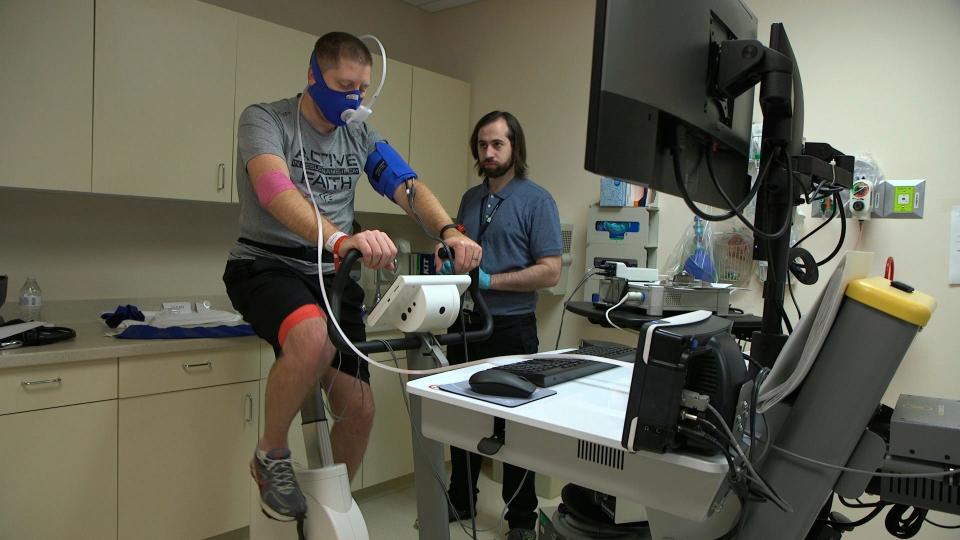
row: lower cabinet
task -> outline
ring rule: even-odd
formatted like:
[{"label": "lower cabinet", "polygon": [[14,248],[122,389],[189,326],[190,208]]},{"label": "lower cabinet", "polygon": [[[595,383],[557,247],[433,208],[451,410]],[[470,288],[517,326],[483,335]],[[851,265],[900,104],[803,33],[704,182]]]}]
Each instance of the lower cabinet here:
[{"label": "lower cabinet", "polygon": [[[249,463],[261,432],[266,377],[275,359],[268,345],[145,356],[30,368],[0,370],[0,480],[0,539],[204,539],[248,526],[251,516]],[[371,367],[371,388],[375,397],[376,414],[365,459],[351,486],[355,491],[413,473],[410,427],[401,381],[396,374]],[[296,462],[306,464],[299,414],[290,428],[289,441]],[[393,366],[388,354],[375,354],[374,360]],[[406,358],[400,358],[400,367],[406,367]]]},{"label": "lower cabinet", "polygon": [[163,539],[199,540],[246,527],[250,521],[248,465],[258,440],[260,352],[258,344],[251,346],[231,346],[210,350],[0,369],[0,539],[53,540],[61,539],[122,540]]},{"label": "lower cabinet", "polygon": [[109,539],[117,537],[117,401],[111,400],[4,415],[0,417],[0,433],[4,434],[0,447],[0,537],[14,539]]},{"label": "lower cabinet", "polygon": [[[363,486],[368,487],[413,473],[413,454],[411,432],[407,406],[404,393],[407,377],[383,370],[371,367],[371,386],[375,399],[376,413],[368,447],[364,460],[363,473]],[[385,365],[394,366],[390,354],[378,353],[371,357]],[[400,368],[407,368],[406,358],[401,356],[398,360]]]},{"label": "lower cabinet", "polygon": [[120,539],[181,538],[204,538],[247,526],[249,522],[248,488],[249,482],[248,465],[257,441],[259,401],[258,381],[251,381],[119,400],[119,460],[118,475],[119,509],[118,530]]}]

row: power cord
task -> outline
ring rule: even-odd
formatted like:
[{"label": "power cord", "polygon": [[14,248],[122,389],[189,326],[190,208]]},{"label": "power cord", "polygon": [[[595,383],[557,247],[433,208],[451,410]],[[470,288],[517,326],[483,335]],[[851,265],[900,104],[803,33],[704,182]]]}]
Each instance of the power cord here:
[{"label": "power cord", "polygon": [[605,315],[606,320],[613,328],[636,335],[640,335],[640,332],[630,329],[625,329],[613,323],[610,317],[611,312],[619,307],[629,300],[633,299],[642,300],[643,294],[639,292],[627,292],[619,302],[606,310]]},{"label": "power cord", "polygon": [[[416,195],[416,184],[409,181],[406,184],[406,193],[411,212],[425,234],[429,237],[440,243],[447,256],[447,260],[454,261],[454,256],[453,252],[443,239],[441,235],[434,236],[430,232],[421,218],[417,210],[415,201]],[[468,341],[466,335],[465,311],[462,297],[461,296],[460,307],[460,319],[461,333],[463,338],[464,356],[464,363],[469,363]],[[473,490],[472,469],[468,453],[467,462],[468,492],[472,496]],[[476,521],[476,511],[470,511],[471,524],[471,528],[473,532],[473,539],[476,540],[476,534],[477,530]],[[454,508],[451,502],[450,508]],[[447,497],[449,503],[449,494]]]},{"label": "power cord", "polygon": [[835,202],[835,206],[840,214],[841,232],[837,243],[835,247],[827,257],[820,261],[817,261],[817,266],[823,266],[835,257],[841,250],[845,240],[846,232],[847,220],[842,199],[839,193],[835,192],[833,196]]},{"label": "power cord", "polygon": [[680,157],[681,137],[678,133],[676,145],[671,149],[676,183],[684,201],[692,212],[703,219],[709,221],[723,221],[739,215],[754,198],[765,180],[773,160],[768,161],[766,168],[761,171],[747,195],[741,203],[735,205],[730,198],[722,188],[712,172],[712,158],[710,150],[706,150],[706,159],[708,170],[715,187],[730,207],[730,210],[722,214],[709,214],[697,207],[690,197],[684,182]]},{"label": "power cord", "polygon": [[828,225],[833,219],[839,215],[841,219],[841,231],[838,242],[832,251],[822,261],[816,261],[816,266],[819,267],[824,265],[834,258],[840,251],[845,241],[846,231],[846,216],[843,202],[839,191],[833,191],[828,195],[834,200],[833,211],[829,217],[822,223],[793,244],[792,248],[796,248],[807,239]]},{"label": "power cord", "polygon": [[[905,539],[914,537],[919,531],[923,524],[929,510],[921,508],[912,507],[912,511],[905,519],[904,516],[911,506],[900,504],[894,504],[886,516],[884,522],[887,531],[897,538]],[[874,510],[876,513],[880,508]]]},{"label": "power cord", "polygon": [[925,518],[924,521],[929,524],[936,527],[946,529],[960,529],[960,524],[954,525],[945,525],[934,522],[927,518]]},{"label": "power cord", "polygon": [[[325,410],[332,419],[337,422],[349,419],[354,416],[346,416],[346,407],[342,412],[342,416],[335,413],[329,399],[332,393],[335,382],[340,373],[340,369],[334,369],[334,374],[329,385],[321,395],[322,402]],[[365,394],[364,387],[360,382],[360,370],[361,362],[358,358],[357,367],[354,377],[353,391],[355,391],[358,385],[360,389],[361,403],[363,403]],[[338,364],[342,366],[343,356],[341,352],[337,351]]]},{"label": "power cord", "polygon": [[[840,211],[835,203],[831,208],[832,210],[831,214],[822,223],[802,237],[798,241],[794,243],[792,247],[797,247],[807,239],[812,236],[825,227],[838,215]],[[832,193],[828,196],[832,198]]]},{"label": "power cord", "polygon": [[798,320],[803,317],[797,301],[793,290],[793,286],[790,271],[787,274],[787,288],[793,304],[797,312]]},{"label": "power cord", "polygon": [[[871,503],[863,503],[858,499],[853,503],[842,497],[837,496],[840,503],[849,508],[858,509],[870,508],[871,512],[866,516],[854,522],[844,523],[828,521],[831,525],[835,525],[841,528],[853,528],[864,524],[872,519],[888,506],[892,506],[885,520],[885,526],[891,534],[899,538],[909,538],[916,534],[922,524],[920,518],[922,517],[922,521],[939,528],[948,529],[960,529],[960,524],[951,526],[940,524],[926,517],[927,509],[915,509],[916,517],[903,519],[903,515],[909,507],[905,505],[889,503],[881,500]],[[920,512],[924,513],[921,517]]]},{"label": "power cord", "polygon": [[[746,203],[735,204],[720,184],[713,171],[712,164],[712,154],[708,149],[706,162],[710,178],[718,192],[731,209],[726,214],[718,215],[707,214],[698,208],[689,195],[682,177],[680,151],[679,146],[672,148],[676,185],[689,209],[702,218],[712,221],[720,221],[735,216],[759,238],[770,240],[778,239],[788,233],[792,222],[793,215],[792,204],[794,196],[794,182],[788,182],[787,197],[791,208],[784,223],[777,232],[769,233],[761,230],[742,214],[742,208],[746,208]],[[783,146],[776,146],[774,150],[774,154],[759,175],[751,189],[750,194],[756,195],[761,185],[767,182],[770,170],[777,157],[784,153]],[[788,176],[793,177],[792,162],[790,156],[786,153],[786,160]],[[754,196],[750,196],[744,200],[748,203]]]},{"label": "power cord", "polygon": [[497,533],[500,534],[502,533],[502,527],[505,516],[508,510],[509,506],[518,495],[522,488],[530,471],[526,469],[517,489],[506,503],[505,503],[500,515],[497,527]]},{"label": "power cord", "polygon": [[960,469],[927,473],[888,473],[849,468],[832,464],[797,454],[773,444],[772,448],[792,458],[826,468],[845,472],[868,475],[883,478],[939,478],[960,475]]},{"label": "power cord", "polygon": [[559,342],[562,335],[562,330],[565,314],[567,310],[567,307],[576,293],[583,285],[587,280],[599,271],[599,269],[594,267],[589,267],[583,277],[578,284],[563,303],[563,309],[556,339],[554,350],[559,350]]},{"label": "power cord", "polygon": [[[776,492],[756,470],[751,462],[741,448],[739,443],[720,413],[710,404],[706,404],[707,410],[717,419],[718,423],[722,430],[726,435],[730,444],[743,461],[752,478],[764,491],[770,500],[782,510],[786,512],[793,512],[792,507],[776,493]],[[716,426],[702,418],[701,422],[714,430],[717,430]],[[751,479],[750,475],[746,478]]]},{"label": "power cord", "polygon": [[[422,440],[419,433],[414,427],[407,391],[401,373],[398,373],[398,378],[401,388],[401,394],[407,414],[411,429],[411,437],[421,453],[423,452]],[[431,463],[430,471],[434,479],[444,494],[448,505],[452,508],[453,504],[447,491],[446,486],[439,472],[435,470]],[[399,369],[399,362],[396,353],[386,340],[377,340],[387,348],[393,362],[395,366]],[[476,532],[484,532],[489,529],[474,529],[472,533],[458,519],[458,523],[466,535],[476,538]]]}]

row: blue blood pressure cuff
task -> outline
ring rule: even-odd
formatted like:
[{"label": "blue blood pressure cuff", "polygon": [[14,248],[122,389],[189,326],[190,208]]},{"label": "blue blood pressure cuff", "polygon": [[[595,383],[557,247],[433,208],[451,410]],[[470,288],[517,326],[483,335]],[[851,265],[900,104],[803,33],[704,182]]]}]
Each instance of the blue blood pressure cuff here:
[{"label": "blue blood pressure cuff", "polygon": [[368,155],[364,169],[370,183],[376,192],[392,200],[397,187],[408,180],[417,178],[417,174],[393,148],[385,141],[378,141],[375,145],[375,150]]}]

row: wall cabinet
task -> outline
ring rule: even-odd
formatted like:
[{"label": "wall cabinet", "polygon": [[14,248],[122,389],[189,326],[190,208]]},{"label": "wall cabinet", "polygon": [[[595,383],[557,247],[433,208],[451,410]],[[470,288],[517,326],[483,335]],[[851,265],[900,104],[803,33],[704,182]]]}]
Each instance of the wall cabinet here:
[{"label": "wall cabinet", "polygon": [[[389,144],[409,162],[410,155],[411,98],[413,66],[388,58],[386,82],[373,108],[374,112],[367,121]],[[394,214],[404,214],[403,210],[392,201],[375,192],[364,174],[357,188],[355,203],[355,210],[361,212],[372,212]],[[374,64],[372,70],[372,82],[370,92],[374,92],[382,74],[382,58],[378,55],[374,55]]]},{"label": "wall cabinet", "polygon": [[[13,75],[5,79],[0,112],[15,128],[0,132],[0,159],[10,166],[1,174],[0,186],[95,192],[105,194],[236,203],[236,128],[239,115],[247,105],[291,97],[305,88],[309,55],[317,37],[195,0],[96,0],[61,0],[40,3],[12,0],[0,3],[0,72]],[[470,84],[389,59],[386,82],[369,122],[414,168],[450,214],[455,214],[468,177],[471,160],[468,152]],[[357,189],[357,212],[403,214],[401,207],[374,192],[364,177]],[[382,58],[374,54],[371,92],[379,82]]]},{"label": "wall cabinet", "polygon": [[238,20],[238,33],[236,91],[233,146],[234,158],[232,201],[238,202],[236,186],[237,168],[244,165],[236,163],[236,128],[240,115],[247,106],[257,103],[270,102],[294,96],[306,87],[309,55],[315,44],[317,36],[241,14]]},{"label": "wall cabinet", "polygon": [[26,0],[4,0],[0,5],[0,93],[0,118],[4,118],[4,129],[0,130],[0,163],[4,164],[0,177],[0,186],[71,191],[90,191],[91,144],[90,140],[93,92],[93,32],[94,0],[48,0],[41,2]]},{"label": "wall cabinet", "polygon": [[194,0],[98,0],[96,5],[93,122],[93,192],[101,193],[194,200],[228,202],[231,192],[228,183],[232,173],[234,103],[237,37],[237,13]]}]

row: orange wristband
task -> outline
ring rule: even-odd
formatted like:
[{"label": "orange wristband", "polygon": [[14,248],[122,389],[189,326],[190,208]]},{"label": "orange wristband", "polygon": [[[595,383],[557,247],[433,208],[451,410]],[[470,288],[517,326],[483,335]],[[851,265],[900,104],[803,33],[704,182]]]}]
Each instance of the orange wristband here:
[{"label": "orange wristband", "polygon": [[342,259],[339,253],[340,247],[344,240],[348,239],[350,235],[345,235],[337,239],[334,245],[332,250],[334,257],[335,271],[338,271],[340,266],[341,260]]},{"label": "orange wristband", "polygon": [[333,253],[336,257],[340,257],[339,250],[341,243],[351,236],[347,235],[343,236],[336,241],[333,248]]}]

